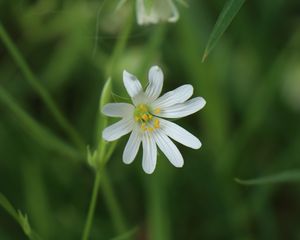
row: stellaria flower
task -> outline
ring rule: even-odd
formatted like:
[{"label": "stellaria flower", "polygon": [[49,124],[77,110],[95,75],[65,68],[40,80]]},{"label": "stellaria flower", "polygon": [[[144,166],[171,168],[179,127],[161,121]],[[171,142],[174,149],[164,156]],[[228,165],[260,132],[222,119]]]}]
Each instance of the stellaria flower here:
[{"label": "stellaria flower", "polygon": [[151,174],[155,169],[157,158],[157,146],[175,167],[182,167],[184,163],[182,155],[176,146],[170,139],[170,138],[188,147],[198,150],[201,146],[199,139],[178,125],[162,118],[169,118],[171,119],[184,117],[192,114],[203,108],[206,102],[202,97],[196,97],[189,100],[193,93],[193,87],[188,84],[182,86],[159,97],[163,86],[163,72],[157,65],[150,68],[148,76],[149,82],[145,92],[144,92],[141,84],[137,78],[126,71],[123,72],[123,81],[126,89],[132,100],[133,104],[125,103],[110,103],[104,106],[102,111],[106,116],[123,118],[105,129],[102,134],[104,139],[108,141],[114,141],[131,132],[130,136],[123,153],[123,161],[126,165],[132,163],[137,154],[142,143],[143,151],[142,167],[146,173]]},{"label": "stellaria flower", "polygon": [[179,18],[179,14],[177,9],[175,5],[172,0],[136,0],[137,21],[139,25],[155,24],[159,22],[159,21],[176,22]]}]

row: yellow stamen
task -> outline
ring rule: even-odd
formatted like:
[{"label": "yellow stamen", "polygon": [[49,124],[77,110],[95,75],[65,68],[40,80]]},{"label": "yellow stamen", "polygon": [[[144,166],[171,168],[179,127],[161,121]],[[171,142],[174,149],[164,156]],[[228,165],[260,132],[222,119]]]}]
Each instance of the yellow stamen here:
[{"label": "yellow stamen", "polygon": [[[134,118],[136,122],[140,125],[140,129],[143,131],[147,131],[152,132],[156,130],[154,129],[160,128],[160,124],[159,120],[152,115],[149,110],[149,107],[145,104],[141,104],[137,106],[134,113]],[[159,110],[161,109],[157,108],[152,112],[157,114],[161,111]]]},{"label": "yellow stamen", "polygon": [[148,130],[147,129],[146,124],[144,123],[141,124],[141,129],[144,131]]},{"label": "yellow stamen", "polygon": [[144,121],[148,121],[149,118],[147,114],[143,114],[142,117],[142,118]]},{"label": "yellow stamen", "polygon": [[142,104],[140,106],[139,104],[139,109],[144,112],[146,112],[148,110],[146,106],[147,105]]},{"label": "yellow stamen", "polygon": [[160,128],[160,124],[159,119],[156,118],[154,121],[154,128],[157,128],[155,129]]},{"label": "yellow stamen", "polygon": [[154,114],[158,114],[162,111],[161,110],[160,108],[156,108],[154,111]]}]

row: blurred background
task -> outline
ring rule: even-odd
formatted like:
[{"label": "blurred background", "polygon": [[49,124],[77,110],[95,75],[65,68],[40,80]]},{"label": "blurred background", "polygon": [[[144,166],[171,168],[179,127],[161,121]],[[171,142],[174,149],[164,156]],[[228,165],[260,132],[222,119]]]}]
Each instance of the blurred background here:
[{"label": "blurred background", "polygon": [[[262,239],[300,239],[299,217],[300,213],[300,189],[297,183],[274,184],[255,186],[245,186],[237,183],[234,178],[249,179],[300,168],[300,2],[296,0],[247,1],[205,62],[201,62],[205,46],[214,24],[226,1],[222,0],[190,0],[187,7],[177,4],[181,16],[177,23],[140,26],[136,24],[134,1],[130,1],[116,11],[118,1],[74,0],[0,0],[1,37],[0,49],[0,192],[8,198],[14,207],[27,214],[31,227],[44,239],[80,239],[86,218],[95,174],[86,161],[86,145],[94,150],[101,135],[100,127],[99,100],[104,83],[108,77],[112,77],[112,101],[122,101],[128,97],[122,84],[122,73],[124,69],[136,75],[146,85],[148,68],[155,64],[161,66],[165,75],[164,93],[188,82],[194,86],[194,96],[203,96],[207,102],[206,108],[191,116],[176,122],[200,138],[203,144],[201,150],[192,150],[177,144],[185,159],[185,167],[176,170],[161,153],[154,175],[146,175],[141,168],[141,149],[133,164],[128,166],[122,163],[122,154],[128,135],[120,140],[106,167],[105,176],[102,180],[90,239],[152,239],[157,240],[180,239],[237,239],[241,240]],[[27,239],[18,224],[2,207],[0,213],[0,240]],[[9,40],[8,36],[19,51],[20,55]]]}]

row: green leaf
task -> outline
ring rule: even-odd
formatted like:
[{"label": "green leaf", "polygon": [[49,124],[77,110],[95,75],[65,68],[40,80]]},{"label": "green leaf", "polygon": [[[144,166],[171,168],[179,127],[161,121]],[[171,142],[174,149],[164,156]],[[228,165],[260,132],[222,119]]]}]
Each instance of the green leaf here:
[{"label": "green leaf", "polygon": [[19,222],[19,217],[18,213],[17,213],[12,205],[4,195],[0,193],[0,204],[14,219]]},{"label": "green leaf", "polygon": [[110,240],[125,240],[132,239],[134,235],[135,235],[138,230],[138,227],[136,227],[126,232],[125,233],[113,238],[113,239]]},{"label": "green leaf", "polygon": [[16,220],[23,230],[24,234],[31,240],[39,240],[41,239],[35,231],[33,231],[29,223],[28,217],[27,215],[22,213],[20,210],[16,211],[15,209],[6,197],[1,193],[0,194],[0,206],[1,206]]},{"label": "green leaf", "polygon": [[111,97],[112,88],[111,85],[111,79],[110,76],[104,85],[103,89],[101,93],[99,107],[100,105],[100,112],[106,103],[107,104],[110,101]]},{"label": "green leaf", "polygon": [[112,86],[111,81],[112,83],[110,76],[103,87],[100,98],[99,105],[100,114],[99,115],[99,122],[97,130],[97,136],[98,134],[100,135],[98,147],[94,156],[94,161],[93,165],[97,168],[103,165],[104,165],[104,155],[106,152],[107,143],[104,140],[101,135],[103,130],[107,125],[107,121],[108,121],[107,117],[103,115],[101,111],[106,104],[110,102],[111,98]]},{"label": "green leaf", "polygon": [[91,151],[90,146],[87,146],[87,160],[89,165],[93,168],[97,168],[98,151],[97,150],[93,151]]},{"label": "green leaf", "polygon": [[54,118],[61,126],[64,130],[74,142],[80,149],[84,149],[84,144],[81,139],[77,132],[76,132],[68,121],[64,116],[59,108],[47,90],[40,82],[33,73],[22,54],[17,48],[0,21],[0,40],[2,40],[7,49],[14,60],[16,64],[20,69],[24,76],[27,81],[41,98],[52,114]]},{"label": "green leaf", "polygon": [[46,148],[53,150],[77,160],[81,157],[79,152],[71,146],[62,140],[52,133],[49,129],[45,127],[34,119],[18,105],[18,104],[6,90],[0,86],[0,102],[5,106],[16,116],[15,118],[22,129],[33,138],[40,144]]},{"label": "green leaf", "polygon": [[284,172],[269,176],[267,176],[259,178],[244,180],[237,178],[234,180],[238,183],[244,185],[255,185],[270,184],[277,183],[296,182],[300,182],[300,170],[290,170],[292,171],[288,171]]},{"label": "green leaf", "polygon": [[19,210],[18,209],[19,221],[23,229],[24,233],[28,236],[30,236],[32,232],[31,228],[29,223],[27,214],[23,215],[21,211]]},{"label": "green leaf", "polygon": [[[109,78],[106,82],[104,86],[101,94],[99,106],[100,106],[100,111],[103,109],[104,105],[108,103],[110,101],[111,97],[111,93],[112,89],[111,84],[111,78]],[[106,143],[102,137],[101,136],[99,143],[98,151],[99,157],[99,161],[102,162],[103,162],[103,158],[104,154],[106,151]],[[100,133],[101,135],[103,130],[107,125],[107,117],[100,113],[100,117],[99,126]]]},{"label": "green leaf", "polygon": [[229,0],[225,5],[221,13],[218,18],[216,23],[211,33],[205,49],[204,54],[202,60],[203,63],[211,51],[216,45],[218,41],[221,37],[222,35],[229,26],[235,16],[239,11],[243,4],[244,4],[245,0]]}]

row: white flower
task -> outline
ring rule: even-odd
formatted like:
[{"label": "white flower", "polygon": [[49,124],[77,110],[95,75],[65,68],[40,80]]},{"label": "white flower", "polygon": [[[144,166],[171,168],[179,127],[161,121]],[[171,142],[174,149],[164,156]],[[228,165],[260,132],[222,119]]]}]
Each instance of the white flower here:
[{"label": "white flower", "polygon": [[176,22],[179,18],[179,14],[177,9],[172,0],[136,0],[137,21],[139,25],[155,24],[161,21]]},{"label": "white flower", "polygon": [[189,84],[179,87],[172,91],[166,93],[159,98],[163,85],[163,74],[161,69],[157,66],[152,66],[148,74],[149,82],[148,86],[144,92],[140,82],[135,76],[125,71],[123,73],[123,81],[126,89],[132,100],[133,104],[123,103],[110,103],[104,106],[102,110],[103,114],[112,117],[119,117],[123,119],[103,130],[103,138],[108,141],[113,141],[131,132],[130,136],[123,153],[123,162],[127,164],[132,163],[138,152],[140,146],[142,143],[143,153],[142,166],[145,172],[149,174],[153,173],[156,165],[157,157],[157,146],[175,167],[182,167],[184,163],[183,158],[177,147],[170,139],[170,138],[188,147],[198,150],[201,146],[199,139],[178,125],[162,118],[179,118],[187,116],[196,112],[203,108],[206,103],[202,97],[198,97],[188,100],[193,95],[193,87]]}]

